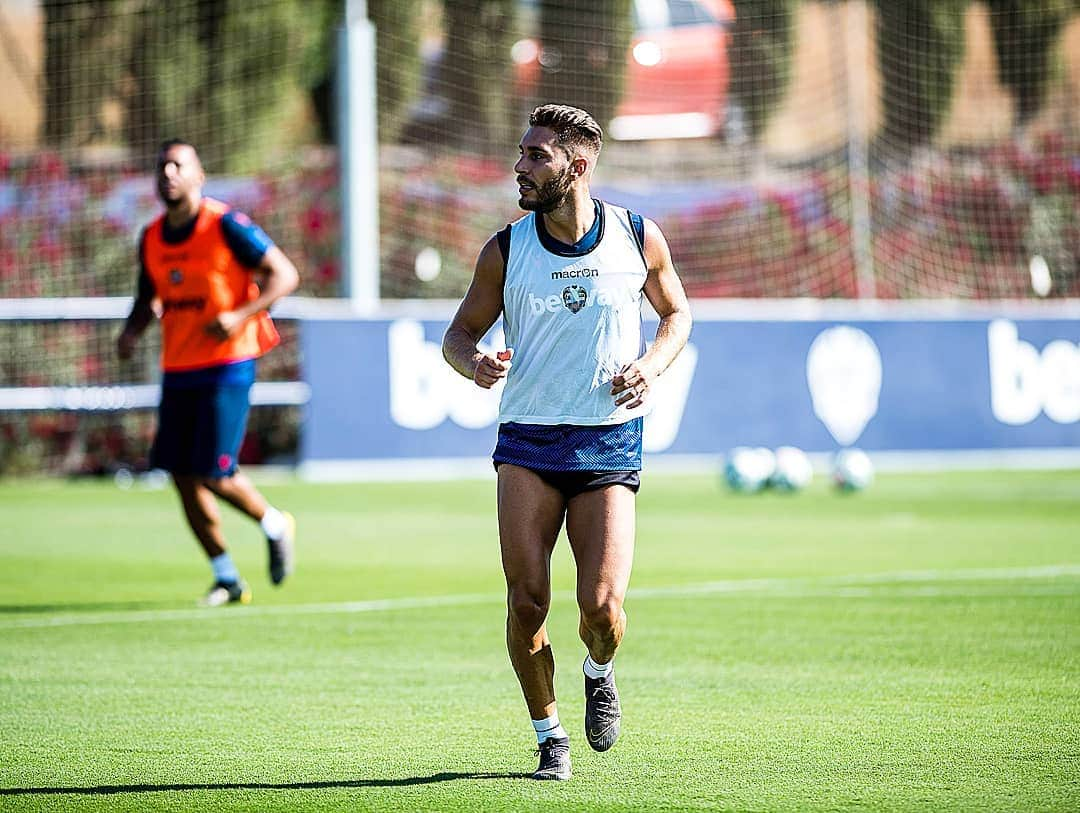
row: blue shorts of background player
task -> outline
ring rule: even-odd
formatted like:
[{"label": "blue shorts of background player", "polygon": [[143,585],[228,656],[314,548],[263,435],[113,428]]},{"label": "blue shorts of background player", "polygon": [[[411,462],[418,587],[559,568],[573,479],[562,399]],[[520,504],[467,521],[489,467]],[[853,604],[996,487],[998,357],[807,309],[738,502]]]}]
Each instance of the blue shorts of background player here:
[{"label": "blue shorts of background player", "polygon": [[187,372],[164,374],[158,429],[151,453],[151,465],[179,475],[194,475],[214,478],[231,477],[236,471],[250,406],[249,395],[255,376],[255,360],[240,362]]}]

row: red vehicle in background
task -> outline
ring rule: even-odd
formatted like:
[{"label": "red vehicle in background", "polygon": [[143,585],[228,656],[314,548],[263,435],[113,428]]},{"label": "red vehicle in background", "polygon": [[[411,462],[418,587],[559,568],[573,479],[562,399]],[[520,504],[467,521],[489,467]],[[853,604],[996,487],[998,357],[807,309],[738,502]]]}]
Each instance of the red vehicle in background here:
[{"label": "red vehicle in background", "polygon": [[[633,0],[634,30],[627,55],[622,98],[607,129],[611,138],[631,140],[702,137],[718,134],[724,128],[729,77],[729,29],[736,15],[731,0]],[[559,54],[546,53],[537,39],[529,37],[515,43],[510,54],[515,66],[515,93],[521,99],[535,98],[542,68],[557,68]],[[526,2],[523,9],[527,15],[536,15],[536,2]]]},{"label": "red vehicle in background", "polygon": [[[614,139],[637,140],[706,137],[723,133],[728,117],[729,54],[730,32],[736,14],[731,0],[632,0],[634,31],[627,52],[622,98],[611,122],[601,122],[606,134]],[[424,91],[408,112],[400,139],[409,144],[469,136],[456,131],[460,125],[451,114],[447,90],[454,78],[443,76],[443,41],[424,48]],[[534,35],[516,41],[509,54],[514,70],[514,96],[524,108],[538,101],[541,69],[557,70],[560,54],[545,52]],[[520,31],[537,32],[539,27],[538,0],[519,0]]]}]

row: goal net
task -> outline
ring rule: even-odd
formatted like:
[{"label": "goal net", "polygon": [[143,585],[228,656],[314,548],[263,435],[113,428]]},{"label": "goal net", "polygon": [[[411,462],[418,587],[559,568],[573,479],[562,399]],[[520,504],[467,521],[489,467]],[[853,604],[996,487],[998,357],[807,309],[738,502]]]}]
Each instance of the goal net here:
[{"label": "goal net", "polygon": [[[378,166],[379,290],[384,299],[458,299],[466,288],[478,249],[491,234],[519,215],[512,169],[528,110],[542,100],[578,104],[595,113],[606,134],[593,192],[658,221],[692,297],[1000,300],[1065,298],[1080,295],[1080,18],[1074,0],[921,0],[909,3],[770,0],[373,0],[358,4],[376,26]],[[335,57],[342,2],[179,0],[167,6],[142,0],[17,0],[0,8],[0,145],[0,474],[144,466],[158,378],[153,330],[135,362],[118,363],[112,348],[136,280],[135,246],[140,228],[158,211],[150,172],[156,146],[165,137],[182,137],[198,145],[210,177],[206,192],[248,212],[299,266],[305,298],[339,297],[343,289]],[[244,461],[289,460],[302,425],[302,390],[262,388]],[[285,319],[286,342],[260,368],[260,385],[301,384],[296,325]]]}]

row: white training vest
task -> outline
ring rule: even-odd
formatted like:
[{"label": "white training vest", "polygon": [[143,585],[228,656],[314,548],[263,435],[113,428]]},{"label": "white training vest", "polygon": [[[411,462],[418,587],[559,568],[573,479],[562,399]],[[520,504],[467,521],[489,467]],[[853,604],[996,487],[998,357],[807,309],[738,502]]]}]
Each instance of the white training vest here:
[{"label": "white training vest", "polygon": [[630,410],[616,406],[610,391],[612,377],[645,353],[641,308],[647,267],[625,209],[603,202],[599,208],[600,229],[595,247],[585,253],[566,256],[566,248],[545,234],[546,246],[538,232],[539,214],[529,213],[512,224],[503,295],[505,344],[515,351],[500,402],[499,423],[512,422],[543,425],[566,424],[593,426],[624,423],[648,412],[647,406]]}]

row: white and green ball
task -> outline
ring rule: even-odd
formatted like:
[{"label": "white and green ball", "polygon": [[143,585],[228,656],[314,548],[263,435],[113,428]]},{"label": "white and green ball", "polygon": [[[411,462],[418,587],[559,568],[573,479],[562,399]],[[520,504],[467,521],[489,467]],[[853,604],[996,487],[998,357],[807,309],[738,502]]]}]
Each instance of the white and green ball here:
[{"label": "white and green ball", "polygon": [[850,448],[839,451],[834,457],[832,471],[834,484],[842,491],[850,492],[864,490],[872,484],[874,477],[874,469],[873,464],[868,455],[860,449]]},{"label": "white and green ball", "polygon": [[813,479],[813,468],[808,456],[801,449],[791,446],[780,446],[775,451],[775,462],[774,471],[770,479],[770,485],[779,491],[792,492],[798,491],[807,487]]},{"label": "white and green ball", "polygon": [[731,489],[743,493],[753,493],[759,491],[768,485],[775,468],[775,457],[772,451],[764,447],[736,447],[729,452],[725,459],[724,478]]}]

